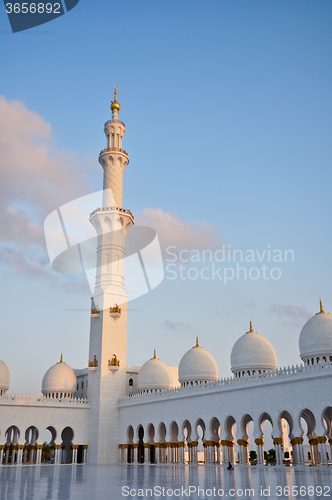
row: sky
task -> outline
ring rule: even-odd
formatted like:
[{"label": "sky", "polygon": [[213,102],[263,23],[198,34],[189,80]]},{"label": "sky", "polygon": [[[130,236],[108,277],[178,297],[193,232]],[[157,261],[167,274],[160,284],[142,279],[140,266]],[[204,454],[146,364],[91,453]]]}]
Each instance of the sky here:
[{"label": "sky", "polygon": [[[164,256],[165,278],[157,288],[129,303],[127,364],[140,366],[152,356],[155,347],[159,358],[175,367],[185,352],[195,344],[195,338],[216,357],[220,377],[230,377],[230,353],[235,341],[249,329],[249,322],[274,345],[279,367],[300,363],[298,341],[302,325],[318,310],[320,297],[327,311],[332,310],[330,251],[331,245],[331,173],[332,3],[328,0],[284,0],[133,1],[118,2],[81,0],[74,9],[58,19],[37,28],[13,34],[3,6],[0,21],[1,64],[0,133],[0,218],[1,236],[0,255],[2,323],[0,358],[10,367],[12,394],[40,394],[42,376],[64,353],[64,360],[75,369],[87,366],[88,356],[91,293],[85,275],[61,275],[52,270],[46,251],[43,224],[47,215],[64,203],[101,189],[103,173],[97,155],[107,145],[102,126],[111,116],[110,106],[114,85],[119,85],[120,118],[127,125],[123,145],[131,158],[124,175],[124,206],[132,211],[138,224],[156,228]],[[255,252],[255,262],[245,264],[247,278],[223,280],[211,272],[214,264],[224,278],[224,267],[236,269],[237,262],[179,262],[180,251],[185,259],[207,249],[214,253],[223,249]],[[267,262],[267,255],[278,250],[283,260],[288,249],[294,257],[285,262]],[[167,246],[175,246],[178,258],[175,266],[168,261]],[[249,279],[250,268],[260,269],[265,263],[268,280],[254,271]],[[189,279],[207,267],[205,278]],[[185,266],[181,280],[179,265]]]}]

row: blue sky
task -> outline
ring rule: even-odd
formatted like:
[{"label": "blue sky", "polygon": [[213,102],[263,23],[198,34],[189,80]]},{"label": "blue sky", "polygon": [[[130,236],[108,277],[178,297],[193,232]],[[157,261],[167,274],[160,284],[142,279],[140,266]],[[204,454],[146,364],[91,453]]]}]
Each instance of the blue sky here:
[{"label": "blue sky", "polygon": [[[247,330],[250,317],[256,329],[274,344],[280,366],[298,363],[298,335],[307,316],[317,312],[320,296],[327,310],[332,310],[330,251],[331,169],[332,6],[330,1],[276,0],[161,1],[92,2],[82,1],[67,15],[41,27],[13,35],[3,9],[0,19],[1,61],[1,93],[10,109],[12,101],[20,101],[29,112],[38,114],[41,145],[57,156],[58,165],[66,166],[69,187],[58,185],[46,202],[36,186],[43,177],[43,168],[34,168],[33,158],[27,164],[19,139],[25,128],[22,119],[17,135],[11,130],[12,148],[20,151],[10,165],[3,161],[1,167],[4,180],[2,213],[10,207],[24,212],[39,227],[46,215],[64,202],[102,188],[102,170],[97,161],[99,151],[106,146],[102,124],[111,117],[109,108],[114,83],[119,86],[120,117],[128,129],[123,144],[131,159],[125,172],[124,206],[140,217],[145,209],[159,209],[197,230],[197,223],[207,221],[206,238],[212,235],[236,249],[294,249],[295,262],[283,264],[281,280],[234,280],[226,285],[216,280],[166,280],[154,291],[132,302],[128,325],[128,364],[143,365],[157,347],[158,355],[167,363],[175,366],[199,334],[201,344],[215,354],[221,377],[230,375],[229,353],[237,338]],[[39,393],[43,374],[64,352],[65,360],[74,368],[86,366],[88,352],[90,291],[83,277],[49,277],[49,266],[43,256],[39,257],[37,274],[13,264],[7,253],[15,249],[18,259],[43,254],[43,239],[25,244],[16,235],[8,234],[7,221],[3,216],[1,297],[3,310],[0,357],[9,365],[12,379],[11,390],[16,393]],[[26,175],[26,185],[15,181]],[[173,234],[170,230],[167,239],[172,245]]]}]

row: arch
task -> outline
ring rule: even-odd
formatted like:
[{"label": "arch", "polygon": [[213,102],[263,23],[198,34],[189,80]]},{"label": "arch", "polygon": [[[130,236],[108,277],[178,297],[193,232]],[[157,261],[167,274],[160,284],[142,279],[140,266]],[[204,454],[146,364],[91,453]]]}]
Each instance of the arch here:
[{"label": "arch", "polygon": [[138,453],[137,462],[143,464],[144,462],[144,429],[142,425],[140,424],[137,429],[138,443]]},{"label": "arch", "polygon": [[36,450],[37,442],[39,435],[38,429],[34,426],[33,425],[29,427],[28,427],[25,432],[25,440],[23,456],[23,463],[25,464],[26,463],[35,464],[37,455]]},{"label": "arch", "polygon": [[61,463],[65,464],[69,464],[72,463],[72,449],[74,434],[74,432],[72,428],[68,426],[64,428],[61,434],[62,443],[61,444]]},{"label": "arch", "polygon": [[133,446],[134,442],[134,430],[132,426],[130,424],[127,429],[127,446],[128,444],[127,451],[127,458],[126,456],[127,463],[132,463],[134,458],[133,456],[134,450]]},{"label": "arch", "polygon": [[220,437],[220,422],[218,418],[214,417],[213,417],[210,422],[209,427],[210,432],[211,440],[217,443],[219,443]]},{"label": "arch", "polygon": [[326,435],[330,440],[332,437],[332,407],[330,406],[324,409],[322,413],[322,420],[323,426],[325,422],[326,433]]},{"label": "arch", "polygon": [[248,414],[246,414],[242,417],[240,425],[240,431],[242,434],[242,439],[246,441],[249,441],[249,436],[248,427],[251,421],[252,423],[253,421],[252,417]]},{"label": "arch", "polygon": [[12,464],[16,463],[17,457],[17,450],[14,448],[17,446],[20,435],[20,430],[16,425],[12,425],[6,430],[5,435],[6,441],[3,462],[5,464]]},{"label": "arch", "polygon": [[284,410],[278,415],[277,421],[280,434],[281,436],[283,431],[282,426],[282,419],[283,419],[288,423],[289,429],[289,438],[291,439],[294,437],[293,432],[294,428],[294,424],[293,419],[291,415],[288,411]]},{"label": "arch", "polygon": [[235,438],[234,430],[236,423],[236,421],[234,417],[230,415],[225,420],[224,428],[227,440],[232,441],[234,442]]},{"label": "arch", "polygon": [[304,431],[301,421],[302,417],[303,418],[308,427],[307,431],[307,435],[308,439],[315,438],[315,434],[316,422],[315,418],[313,414],[310,410],[306,408],[300,412],[299,419],[299,423],[302,430]]},{"label": "arch", "polygon": [[179,431],[178,424],[174,421],[172,421],[169,428],[170,441],[173,443],[177,443],[178,441],[178,437]]},{"label": "arch", "polygon": [[187,420],[185,420],[182,425],[182,432],[183,440],[187,442],[191,442],[192,427],[191,426],[190,422]]},{"label": "arch", "polygon": [[161,422],[158,427],[158,435],[159,443],[166,443],[166,437],[167,431],[166,426],[164,422]]},{"label": "arch", "polygon": [[48,426],[43,433],[43,447],[42,451],[41,462],[46,463],[54,463],[54,456],[55,452],[54,449],[56,437],[57,436],[56,429],[52,426]]},{"label": "arch", "polygon": [[151,422],[148,426],[147,431],[148,440],[149,444],[154,444],[155,430],[155,428],[153,424]]}]

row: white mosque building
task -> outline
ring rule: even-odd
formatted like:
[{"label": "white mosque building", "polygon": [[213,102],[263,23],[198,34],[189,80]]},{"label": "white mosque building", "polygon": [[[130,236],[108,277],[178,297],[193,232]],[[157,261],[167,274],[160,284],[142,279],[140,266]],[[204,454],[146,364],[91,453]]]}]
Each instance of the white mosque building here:
[{"label": "white mosque building", "polygon": [[[310,461],[311,465],[328,465],[332,456],[332,403],[330,391],[332,380],[332,315],[324,311],[321,302],[320,311],[303,326],[299,339],[301,365],[278,369],[274,348],[264,336],[250,329],[236,341],[231,353],[231,377],[219,380],[217,364],[213,356],[197,342],[183,356],[178,367],[167,366],[156,354],[141,367],[127,366],[127,297],[124,285],[125,235],[134,222],[133,214],[122,207],[123,171],[129,162],[128,154],[121,148],[126,126],[118,118],[120,107],[116,92],[111,107],[113,119],[106,122],[104,129],[107,139],[107,148],[100,152],[99,161],[104,170],[104,204],[90,215],[90,221],[98,233],[96,282],[91,311],[89,362],[86,368],[74,371],[62,358],[47,371],[42,381],[42,395],[34,397],[9,395],[10,375],[5,362],[0,360],[0,465],[40,464],[46,460],[50,463],[82,463],[110,465],[115,463],[174,464],[182,463],[249,464],[249,447],[257,452],[257,465],[265,465],[263,422],[270,421],[277,465],[282,465],[286,456],[293,465],[301,465]],[[249,442],[248,426],[253,421],[253,442]],[[48,447],[42,441],[47,429],[51,437]],[[305,451],[303,443],[305,432],[309,441],[309,449]],[[305,431],[302,425],[303,419],[306,423]]]}]

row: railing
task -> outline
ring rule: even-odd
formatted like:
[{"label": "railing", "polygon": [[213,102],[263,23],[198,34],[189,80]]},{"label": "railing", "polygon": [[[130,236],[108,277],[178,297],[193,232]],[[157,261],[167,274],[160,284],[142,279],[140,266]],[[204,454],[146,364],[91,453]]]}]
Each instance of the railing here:
[{"label": "railing", "polygon": [[313,365],[298,365],[290,367],[290,366],[272,371],[267,371],[264,373],[259,374],[258,372],[252,375],[247,375],[238,378],[234,377],[230,377],[219,379],[215,381],[181,387],[176,387],[148,393],[130,395],[125,397],[119,398],[119,403],[129,403],[132,401],[156,398],[166,398],[178,394],[188,394],[191,392],[200,391],[203,389],[210,389],[213,393],[213,389],[228,388],[237,385],[245,385],[259,383],[275,382],[276,383],[285,381],[291,377],[299,377],[316,373],[327,372],[332,372],[332,361],[327,361],[326,363]]},{"label": "railing", "polygon": [[120,152],[124,154],[128,157],[129,157],[128,153],[124,150],[120,148],[112,147],[108,147],[110,148],[106,148],[100,152],[100,155],[107,152],[112,151]]},{"label": "railing", "polygon": [[129,209],[124,209],[120,207],[113,206],[111,207],[99,207],[91,213],[90,214],[90,219],[95,213],[100,212],[114,210],[130,215],[134,221],[134,217],[133,215]]},{"label": "railing", "polygon": [[5,395],[0,396],[0,402],[9,401],[7,402],[22,403],[49,403],[51,402],[55,404],[60,404],[58,403],[65,404],[90,404],[90,401],[86,398],[55,398],[43,396],[11,395]]},{"label": "railing", "polygon": [[105,123],[105,127],[107,124],[114,123],[119,123],[123,125],[124,126],[125,126],[124,122],[123,122],[119,120],[115,121],[117,122],[110,120],[109,120]]}]

